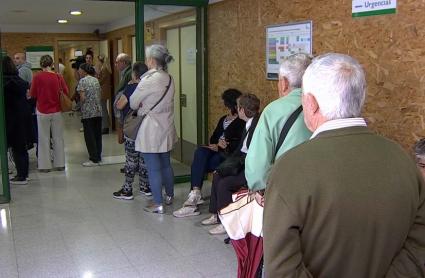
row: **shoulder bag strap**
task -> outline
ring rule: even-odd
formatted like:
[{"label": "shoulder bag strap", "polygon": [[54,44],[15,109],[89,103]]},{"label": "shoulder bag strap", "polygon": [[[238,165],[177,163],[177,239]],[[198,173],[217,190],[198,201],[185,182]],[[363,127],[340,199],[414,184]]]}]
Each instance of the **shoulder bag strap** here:
[{"label": "shoulder bag strap", "polygon": [[169,78],[169,80],[168,85],[167,85],[165,90],[163,94],[159,100],[151,107],[149,111],[152,111],[163,99],[167,93],[171,85],[171,79],[172,81],[171,75],[168,74]]},{"label": "shoulder bag strap", "polygon": [[280,148],[282,145],[290,129],[302,111],[303,110],[302,106],[300,106],[293,112],[285,123],[281,131],[277,145],[276,145],[274,157],[276,158],[277,153]]}]

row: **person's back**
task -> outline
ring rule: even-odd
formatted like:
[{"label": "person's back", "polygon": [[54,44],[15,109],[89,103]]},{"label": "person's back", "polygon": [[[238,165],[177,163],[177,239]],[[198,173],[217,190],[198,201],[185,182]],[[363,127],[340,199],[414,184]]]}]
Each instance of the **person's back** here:
[{"label": "person's back", "polygon": [[[369,277],[384,277],[389,270],[392,261],[400,253],[410,229],[416,220],[424,221],[424,207],[422,211],[422,220],[415,219],[417,210],[424,202],[425,195],[423,183],[415,168],[413,161],[394,143],[382,137],[375,135],[362,126],[321,133],[316,139],[289,152],[276,164],[280,172],[272,174],[271,186],[275,185],[278,177],[285,177],[285,186],[278,188],[274,192],[284,199],[298,223],[297,227],[300,231],[301,247],[303,256],[300,260],[314,277],[342,277],[346,278]],[[290,164],[297,168],[298,172],[291,175],[286,172],[285,164]],[[279,214],[274,219],[286,217]],[[299,175],[304,176],[301,183]],[[316,171],[319,164],[321,171]],[[419,270],[421,262],[417,261]]]},{"label": "person's back", "polygon": [[62,90],[66,94],[68,94],[68,89],[62,76],[57,74],[53,72],[44,71],[39,73],[34,76],[31,88],[31,96],[37,99],[37,110],[44,114],[56,113],[61,111],[60,102],[60,97],[59,91]]}]

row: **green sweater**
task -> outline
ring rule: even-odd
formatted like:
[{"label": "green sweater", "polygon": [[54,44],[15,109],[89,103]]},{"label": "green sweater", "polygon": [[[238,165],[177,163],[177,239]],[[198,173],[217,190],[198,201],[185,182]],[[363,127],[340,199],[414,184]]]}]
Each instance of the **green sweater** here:
[{"label": "green sweater", "polygon": [[366,278],[389,277],[425,277],[425,187],[424,182],[412,159],[394,142],[372,133],[365,127],[350,127],[319,133],[317,137],[287,152],[275,165],[270,177],[270,182],[266,191],[264,217],[264,252],[266,277],[317,277]]},{"label": "green sweater", "polygon": [[[295,89],[286,96],[278,99],[269,104],[262,113],[259,121],[254,133],[248,153],[245,162],[245,174],[249,188],[255,191],[265,189],[270,170],[275,160],[275,149],[282,129],[285,123],[290,116],[301,104],[301,89]],[[311,137],[311,133],[305,125],[303,112],[301,113],[290,130],[283,144],[276,154],[276,159],[290,149],[307,140]]]},{"label": "green sweater", "polygon": [[126,86],[132,78],[131,73],[132,75],[132,69],[131,65],[129,66],[123,70],[121,77],[120,75],[120,80],[118,86],[116,90],[116,94],[119,92],[124,90]]}]

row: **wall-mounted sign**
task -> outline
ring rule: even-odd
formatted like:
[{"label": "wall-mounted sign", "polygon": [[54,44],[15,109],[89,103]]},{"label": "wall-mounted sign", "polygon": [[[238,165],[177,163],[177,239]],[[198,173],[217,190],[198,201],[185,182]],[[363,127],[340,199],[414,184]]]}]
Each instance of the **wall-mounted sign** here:
[{"label": "wall-mounted sign", "polygon": [[54,52],[53,47],[49,46],[32,46],[26,48],[26,59],[31,65],[32,69],[40,69],[40,58],[45,55],[50,55],[53,59],[54,61]]},{"label": "wall-mounted sign", "polygon": [[281,61],[285,58],[293,54],[300,53],[312,54],[312,21],[306,21],[302,22],[291,23],[280,25],[268,26],[266,29],[266,74],[267,79],[276,80],[278,79],[278,74]]},{"label": "wall-mounted sign", "polygon": [[397,6],[397,0],[352,0],[352,17],[357,17],[377,15],[388,14],[395,14]]}]

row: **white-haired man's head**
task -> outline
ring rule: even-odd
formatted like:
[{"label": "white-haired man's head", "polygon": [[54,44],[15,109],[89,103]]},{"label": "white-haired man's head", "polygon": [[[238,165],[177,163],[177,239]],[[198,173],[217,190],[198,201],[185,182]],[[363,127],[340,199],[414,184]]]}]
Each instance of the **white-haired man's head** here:
[{"label": "white-haired man's head", "polygon": [[286,95],[294,89],[301,88],[302,82],[302,77],[306,69],[309,65],[311,63],[311,59],[310,55],[302,53],[297,53],[299,54],[294,54],[290,56],[283,60],[280,66],[278,87],[279,93],[279,97],[282,97]]},{"label": "white-haired man's head", "polygon": [[364,71],[358,61],[348,55],[333,53],[329,53],[315,58],[304,74],[302,83],[303,93],[303,104],[305,121],[308,128],[313,131],[317,129],[323,123],[330,120],[359,117],[365,100],[366,88],[366,83]]}]

